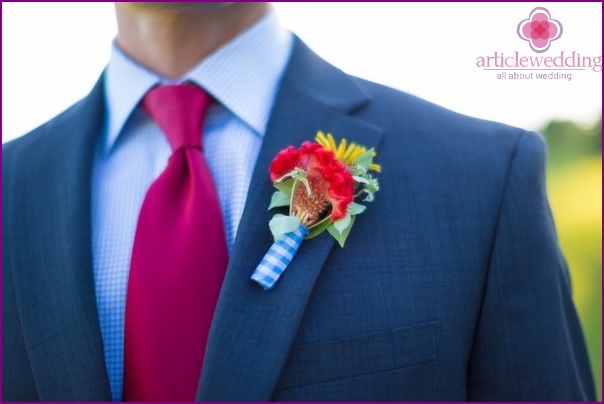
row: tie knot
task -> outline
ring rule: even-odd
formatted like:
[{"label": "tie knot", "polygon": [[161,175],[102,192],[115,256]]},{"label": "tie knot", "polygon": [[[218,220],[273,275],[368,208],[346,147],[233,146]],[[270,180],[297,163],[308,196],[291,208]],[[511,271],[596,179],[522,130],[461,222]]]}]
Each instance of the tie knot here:
[{"label": "tie knot", "polygon": [[143,99],[142,105],[147,114],[157,123],[164,133],[174,151],[185,148],[201,148],[201,133],[204,117],[211,97],[201,88],[192,84],[182,84],[180,85],[163,85],[155,87],[148,92]]}]

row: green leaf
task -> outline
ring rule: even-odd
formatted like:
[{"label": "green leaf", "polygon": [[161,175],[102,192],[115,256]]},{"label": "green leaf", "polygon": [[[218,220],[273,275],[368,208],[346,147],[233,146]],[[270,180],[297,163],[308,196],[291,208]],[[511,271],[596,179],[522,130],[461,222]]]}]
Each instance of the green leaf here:
[{"label": "green leaf", "polygon": [[372,164],[373,158],[374,149],[372,148],[363,153],[358,157],[357,157],[353,163],[362,167],[366,170],[368,170],[370,165]]},{"label": "green leaf", "polygon": [[305,237],[305,239],[310,239],[315,237],[322,233],[322,232],[332,224],[330,216],[328,216],[322,220],[314,225],[308,228],[309,232]]},{"label": "green leaf", "polygon": [[364,184],[368,184],[369,183],[369,179],[368,179],[363,176],[359,176],[355,175],[356,176],[353,176],[354,181],[358,183]]},{"label": "green leaf", "polygon": [[[312,195],[312,191],[310,187],[309,183],[306,177],[304,176],[298,176],[300,177],[295,177],[295,180],[303,184],[306,188],[307,194],[308,196]],[[297,188],[297,186],[295,186],[300,184],[294,184],[294,193]]]},{"label": "green leaf", "polygon": [[283,192],[281,191],[277,191],[273,193],[270,204],[268,210],[279,207],[288,206],[289,206],[290,202],[290,197]]},{"label": "green leaf", "polygon": [[367,173],[359,176],[353,176],[353,178],[360,186],[360,192],[356,194],[358,196],[363,193],[367,194],[366,198],[362,200],[365,201],[370,202],[374,200],[374,195],[379,189],[379,183],[377,178],[372,178],[374,177],[370,174]]},{"label": "green leaf", "polygon": [[375,192],[379,191],[379,183],[377,178],[373,178],[373,177],[369,175],[369,182],[367,186],[367,187],[371,189],[371,191],[375,193]]},{"label": "green leaf", "polygon": [[339,245],[343,248],[345,244],[347,238],[350,232],[355,220],[355,216],[352,216],[351,219],[350,224],[346,227],[342,233],[341,233],[336,229],[334,225],[327,227],[327,231],[335,238]]},{"label": "green leaf", "polygon": [[275,241],[279,240],[283,235],[294,231],[298,229],[301,223],[299,219],[295,217],[281,214],[277,214],[270,220],[269,225],[270,229]]},{"label": "green leaf", "polygon": [[354,216],[360,214],[365,211],[366,207],[366,206],[353,202],[349,205],[347,212],[348,211],[349,214]]},{"label": "green leaf", "polygon": [[351,216],[348,212],[344,217],[334,222],[334,226],[337,231],[341,234],[342,234],[345,229],[350,225],[351,221]]},{"label": "green leaf", "polygon": [[287,179],[289,180],[279,181],[281,182],[275,182],[274,185],[277,189],[284,193],[289,198],[291,197],[293,185],[294,185],[295,180],[291,179]]},{"label": "green leaf", "polygon": [[378,190],[379,192],[379,184],[377,179],[372,177],[368,175],[369,182],[363,186],[363,190],[367,195],[364,201],[371,202],[374,200],[374,195]]},{"label": "green leaf", "polygon": [[353,176],[361,176],[367,173],[368,170],[369,169],[364,167],[354,164],[350,166],[349,167],[350,171]]},{"label": "green leaf", "polygon": [[284,175],[275,181],[274,180],[275,185],[277,183],[281,183],[286,181],[294,176],[298,170],[299,169],[295,169],[290,172]]}]

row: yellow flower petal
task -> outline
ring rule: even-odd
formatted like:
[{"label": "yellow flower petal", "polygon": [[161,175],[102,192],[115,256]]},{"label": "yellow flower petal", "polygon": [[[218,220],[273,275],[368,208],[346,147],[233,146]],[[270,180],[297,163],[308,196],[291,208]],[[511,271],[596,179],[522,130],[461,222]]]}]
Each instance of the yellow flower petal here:
[{"label": "yellow flower petal", "polygon": [[358,146],[357,144],[353,143],[351,143],[348,147],[343,156],[342,159],[343,162],[348,163],[350,155],[355,151]]},{"label": "yellow flower petal", "polygon": [[[342,139],[338,145],[333,137],[330,133],[326,134],[318,130],[314,140],[325,149],[333,152],[337,160],[347,165],[352,165],[359,156],[367,151],[368,149],[355,143],[348,143],[346,139]],[[371,164],[369,170],[381,172],[381,166],[378,164]],[[374,157],[378,154],[373,150],[373,155]]]},{"label": "yellow flower petal", "polygon": [[327,138],[329,142],[329,146],[328,150],[330,150],[334,152],[334,154],[337,150],[337,149],[334,138],[333,137],[331,134],[327,134]]},{"label": "yellow flower petal", "polygon": [[346,139],[342,139],[336,153],[335,154],[337,159],[341,161],[344,153],[346,149],[346,143],[347,145]]},{"label": "yellow flower petal", "polygon": [[366,151],[366,149],[362,147],[357,147],[357,149],[351,155],[349,158],[350,161],[353,162],[362,154]]},{"label": "yellow flower petal", "polygon": [[322,131],[318,131],[316,136],[315,139],[320,145],[327,149],[329,144],[329,143],[327,140],[327,139]]}]

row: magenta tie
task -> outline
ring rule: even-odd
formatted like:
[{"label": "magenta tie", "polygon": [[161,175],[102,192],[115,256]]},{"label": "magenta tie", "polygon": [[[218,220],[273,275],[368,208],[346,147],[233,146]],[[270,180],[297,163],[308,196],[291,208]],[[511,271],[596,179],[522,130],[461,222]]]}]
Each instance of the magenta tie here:
[{"label": "magenta tie", "polygon": [[129,276],[126,306],[124,361],[124,401],[193,401],[198,387],[208,334],[228,261],[226,240],[220,204],[211,173],[202,153],[201,134],[205,113],[211,98],[200,88],[192,84],[159,86],[149,91],[142,101],[143,108],[155,121],[165,134],[173,150],[166,169],[150,187],[143,203],[137,225]]}]

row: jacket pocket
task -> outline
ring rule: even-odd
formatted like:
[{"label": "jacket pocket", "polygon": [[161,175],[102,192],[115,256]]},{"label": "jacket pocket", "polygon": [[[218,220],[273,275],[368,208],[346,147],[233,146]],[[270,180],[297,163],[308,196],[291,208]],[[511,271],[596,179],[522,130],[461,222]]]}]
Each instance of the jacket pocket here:
[{"label": "jacket pocket", "polygon": [[322,342],[293,346],[280,378],[277,388],[281,389],[345,378],[386,371],[415,365],[436,360],[437,355],[441,324],[439,320],[401,328],[384,332],[347,339]]}]

